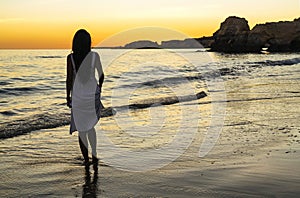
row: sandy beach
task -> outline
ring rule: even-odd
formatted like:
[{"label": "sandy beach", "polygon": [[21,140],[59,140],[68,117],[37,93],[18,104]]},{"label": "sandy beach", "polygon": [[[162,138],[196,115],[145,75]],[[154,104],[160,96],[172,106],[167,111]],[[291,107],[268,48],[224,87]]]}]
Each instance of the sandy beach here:
[{"label": "sandy beach", "polygon": [[[77,134],[70,136],[68,132],[68,126],[36,131],[29,134],[2,140],[0,146],[1,171],[0,194],[4,197],[39,197],[43,196],[56,197],[191,197],[298,197],[300,192],[299,188],[300,176],[299,168],[300,162],[299,138],[300,134],[299,117],[300,113],[299,92],[295,92],[288,84],[277,84],[272,99],[267,99],[258,94],[259,90],[270,90],[275,88],[273,83],[266,83],[265,79],[258,83],[253,80],[239,82],[234,80],[226,82],[227,98],[227,106],[224,126],[218,142],[210,153],[202,158],[198,157],[198,151],[203,138],[205,123],[186,152],[176,160],[163,168],[145,172],[127,172],[108,165],[101,161],[101,153],[99,153],[100,158],[98,174],[94,173],[93,167],[88,171],[81,165],[82,161],[77,141]],[[102,118],[101,122],[104,129],[111,118]],[[254,86],[257,93],[249,94]],[[208,108],[209,104],[203,104],[201,108]]]},{"label": "sandy beach", "polygon": [[[46,0],[40,1],[2,0],[0,18],[1,29],[0,50],[0,198],[31,197],[70,198],[74,197],[101,198],[300,198],[300,0],[204,1],[195,0],[109,1],[63,1]],[[88,141],[88,154],[85,146]]]}]

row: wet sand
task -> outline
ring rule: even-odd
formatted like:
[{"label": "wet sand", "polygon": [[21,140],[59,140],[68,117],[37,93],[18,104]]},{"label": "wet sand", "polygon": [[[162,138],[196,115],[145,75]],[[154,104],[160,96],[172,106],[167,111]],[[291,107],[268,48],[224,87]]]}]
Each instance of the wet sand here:
[{"label": "wet sand", "polygon": [[[157,170],[139,173],[123,171],[104,165],[101,161],[96,175],[91,165],[88,173],[82,165],[75,135],[71,137],[64,135],[66,127],[56,129],[39,131],[27,136],[12,138],[9,145],[1,142],[1,186],[0,195],[6,197],[29,197],[52,196],[57,197],[64,196],[77,197],[93,195],[100,197],[275,197],[297,197],[300,192],[299,188],[300,174],[298,170],[300,153],[299,146],[273,145],[267,145],[263,148],[254,148],[249,152],[254,154],[247,154],[248,151],[230,152],[226,158],[223,153],[218,156],[201,158],[184,156],[163,168]],[[19,146],[20,141],[25,143]]]},{"label": "wet sand", "polygon": [[[1,177],[0,182],[0,195],[4,197],[39,197],[43,196],[56,197],[79,197],[83,196],[114,197],[298,197],[299,193],[300,173],[299,169],[300,165],[300,127],[299,123],[300,107],[300,93],[288,84],[278,84],[262,82],[257,83],[255,79],[242,82],[232,81],[227,81],[227,105],[225,121],[223,130],[217,143],[211,152],[203,158],[198,157],[199,147],[202,141],[205,127],[209,125],[208,115],[203,116],[203,128],[200,128],[193,142],[185,153],[175,161],[162,168],[146,172],[126,172],[107,165],[100,161],[98,174],[94,174],[93,166],[88,171],[81,165],[82,161],[77,141],[77,134],[70,136],[68,132],[68,126],[51,129],[36,131],[26,135],[0,140]],[[102,127],[106,128],[111,118],[102,118]],[[209,104],[202,104],[202,108],[209,108]],[[194,101],[187,104],[192,105]]]}]

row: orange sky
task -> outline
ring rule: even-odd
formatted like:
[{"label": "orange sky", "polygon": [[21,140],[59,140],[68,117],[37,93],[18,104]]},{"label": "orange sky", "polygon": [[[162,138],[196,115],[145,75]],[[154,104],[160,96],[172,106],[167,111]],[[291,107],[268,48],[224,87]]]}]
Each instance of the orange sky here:
[{"label": "orange sky", "polygon": [[[100,0],[29,0],[2,0],[0,3],[1,7],[0,18],[1,29],[0,48],[4,49],[21,48],[33,49],[40,48],[70,48],[72,38],[76,30],[80,28],[85,28],[91,33],[94,46],[106,40],[105,45],[116,46],[137,39],[133,34],[126,38],[112,39],[108,39],[113,35],[117,34],[123,31],[139,27],[151,26],[160,27],[182,32],[183,34],[174,34],[166,35],[165,39],[181,39],[183,35],[187,37],[195,37],[208,36],[218,29],[220,24],[227,17],[232,15],[244,17],[249,21],[250,28],[257,23],[263,23],[268,21],[291,20],[300,17],[300,1],[298,0],[227,0],[153,0],[149,1],[131,0],[112,0],[108,1]],[[160,40],[160,37],[146,35],[140,35],[139,38]]]}]

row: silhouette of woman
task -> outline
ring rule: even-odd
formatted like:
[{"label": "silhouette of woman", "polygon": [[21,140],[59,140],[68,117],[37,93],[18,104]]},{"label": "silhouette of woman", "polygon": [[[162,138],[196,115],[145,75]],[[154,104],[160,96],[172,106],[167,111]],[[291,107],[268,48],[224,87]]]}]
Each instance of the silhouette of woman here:
[{"label": "silhouette of woman", "polygon": [[[70,134],[77,130],[79,134],[78,136],[80,148],[83,156],[85,165],[89,165],[88,148],[88,141],[92,149],[92,163],[96,164],[98,161],[96,147],[97,143],[96,134],[94,127],[100,118],[100,111],[103,107],[100,101],[100,95],[104,77],[102,67],[98,53],[91,51],[91,38],[89,33],[85,29],[80,29],[75,34],[73,38],[72,49],[72,53],[67,56],[67,77],[66,82],[67,98],[67,105],[71,110],[71,115]],[[96,79],[95,70],[97,71],[99,79],[99,85]]]}]

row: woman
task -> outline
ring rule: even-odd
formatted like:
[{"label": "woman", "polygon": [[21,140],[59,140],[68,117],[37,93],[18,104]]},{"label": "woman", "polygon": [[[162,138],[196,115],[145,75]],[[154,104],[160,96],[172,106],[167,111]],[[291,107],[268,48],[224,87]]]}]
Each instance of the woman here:
[{"label": "woman", "polygon": [[[98,53],[91,51],[91,39],[90,35],[86,30],[80,29],[74,35],[72,46],[72,53],[67,56],[67,77],[66,81],[67,97],[66,96],[68,108],[71,108],[71,114],[70,135],[75,131],[79,131],[79,144],[84,160],[85,165],[89,165],[88,148],[88,141],[92,149],[92,163],[97,163],[98,161],[96,147],[97,143],[96,134],[94,127],[100,118],[100,109],[103,107],[100,101],[100,95],[104,77],[102,67]],[[99,84],[97,84],[95,70],[96,68],[99,78]]]}]

